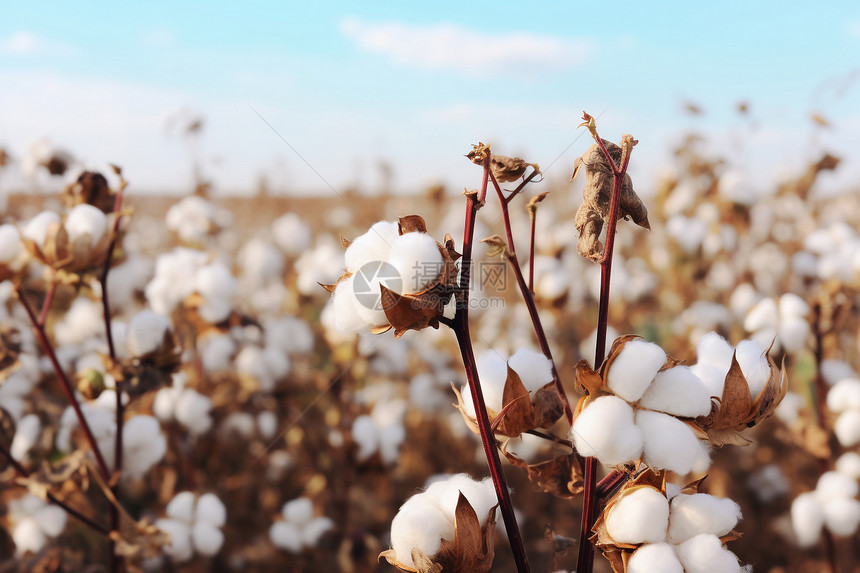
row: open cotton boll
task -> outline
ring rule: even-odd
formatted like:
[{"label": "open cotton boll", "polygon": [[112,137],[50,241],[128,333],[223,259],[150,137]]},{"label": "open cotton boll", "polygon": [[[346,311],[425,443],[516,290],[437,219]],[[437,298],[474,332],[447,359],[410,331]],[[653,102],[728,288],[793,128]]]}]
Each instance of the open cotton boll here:
[{"label": "open cotton boll", "polygon": [[508,360],[508,364],[517,374],[520,378],[526,390],[532,393],[553,381],[552,368],[552,362],[543,354],[533,350],[525,348],[521,348],[514,353]]},{"label": "open cotton boll", "polygon": [[728,369],[728,367],[722,367],[706,363],[697,363],[691,367],[691,372],[699,378],[710,396],[721,398],[724,390],[725,380]]},{"label": "open cotton boll", "polygon": [[[495,412],[500,412],[503,407],[503,392],[507,377],[507,361],[495,351],[489,350],[480,354],[476,359],[476,364],[482,392],[487,408]],[[471,417],[477,417],[468,382],[462,387],[461,392],[463,398],[465,411]]]},{"label": "open cotton boll", "polygon": [[232,299],[238,288],[237,282],[228,268],[222,262],[216,261],[199,269],[195,277],[195,290],[203,296],[205,303],[198,308],[199,315],[205,320],[212,323],[217,323],[227,319],[232,309]]},{"label": "open cotton boll", "polygon": [[779,311],[781,318],[796,317],[804,317],[811,311],[808,303],[798,295],[791,293],[786,293],[781,296],[779,300]]},{"label": "open cotton boll", "polygon": [[607,533],[615,542],[634,544],[664,541],[669,521],[669,504],[665,496],[655,488],[649,487],[638,487],[625,494],[618,502],[614,503],[607,513],[606,518]]},{"label": "open cotton boll", "polygon": [[855,452],[846,452],[838,458],[835,464],[835,468],[837,472],[855,479],[860,479],[860,455]]},{"label": "open cotton boll", "polygon": [[765,351],[757,342],[750,340],[743,340],[737,345],[736,352],[736,358],[741,370],[745,377],[749,386],[751,396],[754,400],[764,388],[770,378],[770,366],[765,355]]},{"label": "open cotton boll", "polygon": [[174,415],[177,421],[187,428],[193,434],[198,436],[207,432],[211,427],[213,422],[210,413],[212,406],[211,399],[190,388],[186,388],[181,392],[175,405]]},{"label": "open cotton boll", "polygon": [[787,352],[796,352],[804,348],[810,332],[810,326],[808,321],[804,318],[800,316],[790,316],[783,319],[780,325],[779,331],[778,340]]},{"label": "open cotton boll", "polygon": [[127,348],[130,355],[137,357],[145,355],[158,349],[164,341],[164,337],[171,327],[171,323],[166,317],[146,308],[134,316],[128,325],[127,338]]},{"label": "open cotton boll", "polygon": [[830,411],[838,413],[851,409],[860,409],[860,380],[853,378],[848,378],[841,380],[831,387],[828,392],[826,401],[827,407]]},{"label": "open cotton boll", "polygon": [[130,418],[125,424],[123,435],[123,476],[131,478],[141,478],[156,464],[162,460],[167,450],[167,443],[158,421],[155,417],[144,415],[137,415]]},{"label": "open cotton boll", "polygon": [[823,506],[824,521],[825,525],[830,532],[839,537],[848,537],[853,536],[860,524],[860,501],[852,498],[847,499],[832,499],[826,502]]},{"label": "open cotton boll", "polygon": [[448,520],[453,523],[457,504],[460,493],[464,495],[474,510],[482,526],[486,523],[489,510],[498,503],[493,484],[490,480],[476,481],[466,474],[462,473],[451,476],[446,480],[432,485],[442,484],[439,488],[438,499],[439,507]]},{"label": "open cotton boll", "polygon": [[0,227],[0,263],[10,263],[19,256],[22,251],[22,247],[18,230],[14,225],[8,224],[2,224]]},{"label": "open cotton boll", "polygon": [[709,332],[700,338],[697,348],[697,364],[707,364],[725,369],[724,373],[728,371],[734,350],[724,338],[715,332]]},{"label": "open cotton boll", "polygon": [[34,520],[42,531],[49,537],[55,537],[61,534],[67,522],[67,515],[63,509],[55,505],[44,504],[31,514]]},{"label": "open cotton boll", "polygon": [[357,454],[358,461],[365,461],[375,453],[379,447],[379,438],[376,426],[370,416],[364,415],[360,415],[354,421],[352,427],[352,433],[353,439],[359,447]]},{"label": "open cotton boll", "polygon": [[202,555],[211,557],[217,554],[224,542],[224,534],[217,526],[205,521],[195,523],[191,530],[191,539],[196,551]]},{"label": "open cotton boll", "polygon": [[847,378],[857,378],[857,374],[848,362],[837,360],[823,360],[821,364],[821,373],[827,383],[832,386],[836,384],[840,381]]},{"label": "open cotton boll", "polygon": [[744,329],[748,332],[755,332],[765,328],[774,328],[779,322],[779,310],[776,302],[772,297],[763,299],[750,309],[745,318],[743,323]]},{"label": "open cotton boll", "polygon": [[608,386],[617,395],[631,403],[640,399],[656,375],[667,359],[665,352],[657,345],[640,339],[628,341],[610,365],[608,376]]},{"label": "open cotton boll", "polygon": [[302,552],[303,542],[301,530],[294,524],[282,521],[279,521],[272,524],[269,530],[269,537],[271,542],[277,547],[294,554]]},{"label": "open cotton boll", "polygon": [[52,211],[42,211],[30,220],[23,229],[23,236],[28,239],[32,240],[38,247],[43,247],[46,239],[49,228],[52,224],[61,222],[58,214]]},{"label": "open cotton boll", "polygon": [[282,508],[282,514],[285,520],[298,525],[302,525],[310,521],[313,517],[314,511],[312,501],[304,496],[290,501],[284,504]]},{"label": "open cotton boll", "polygon": [[634,552],[627,563],[626,573],[652,573],[656,572],[665,573],[684,573],[683,567],[678,559],[672,546],[666,543],[661,542],[659,543],[652,543],[643,545]]},{"label": "open cotton boll", "polygon": [[301,532],[303,544],[308,547],[315,547],[323,535],[334,527],[334,523],[333,520],[327,517],[322,516],[313,519],[307,523],[306,523]]},{"label": "open cotton boll", "polygon": [[355,273],[364,265],[370,262],[388,260],[392,243],[399,235],[399,226],[398,222],[379,221],[371,226],[367,232],[354,239],[344,253],[344,263],[348,272]]},{"label": "open cotton boll", "polygon": [[188,523],[192,522],[194,518],[195,496],[193,492],[189,491],[184,491],[175,495],[168,504],[165,511],[168,516],[174,519]]},{"label": "open cotton boll", "polygon": [[652,383],[639,401],[640,407],[683,417],[693,417],[706,415],[710,412],[711,406],[710,393],[701,380],[686,366],[677,366],[659,372]]},{"label": "open cotton boll", "polygon": [[667,414],[645,410],[639,410],[636,414],[635,423],[641,432],[643,443],[644,461],[653,469],[667,469],[681,475],[691,472],[699,461],[703,458],[707,458],[704,447],[688,425],[674,417]]},{"label": "open cotton boll", "polygon": [[191,529],[189,524],[172,519],[158,519],[155,523],[155,527],[169,535],[171,541],[163,547],[165,551],[174,561],[181,562],[189,560],[193,555],[194,550],[192,545],[191,534]]},{"label": "open cotton boll", "polygon": [[[24,461],[29,451],[36,445],[41,434],[41,423],[38,417],[34,414],[29,414],[18,420],[14,437],[10,446],[10,453],[15,460]],[[1,395],[0,395],[0,405],[5,405]]]},{"label": "open cotton boll", "polygon": [[827,471],[820,476],[815,489],[815,495],[821,502],[828,501],[832,499],[842,499],[855,497],[860,489],[856,480],[849,476],[836,471]]},{"label": "open cotton boll", "polygon": [[617,396],[603,396],[593,401],[580,413],[571,429],[570,434],[578,452],[584,457],[596,457],[605,465],[614,466],[639,458],[642,452],[643,442],[642,432],[634,423],[632,406]]},{"label": "open cotton boll", "polygon": [[395,268],[401,277],[403,294],[411,294],[423,291],[437,279],[443,268],[443,259],[435,240],[429,234],[421,232],[411,232],[397,237],[392,241],[389,255],[387,262]]},{"label": "open cotton boll", "polygon": [[792,526],[799,545],[802,547],[810,547],[816,544],[820,536],[824,522],[824,514],[823,509],[816,495],[812,492],[807,492],[799,495],[792,503],[790,512]]},{"label": "open cotton boll", "polygon": [[340,332],[355,332],[367,328],[368,324],[358,312],[357,306],[359,304],[355,296],[353,284],[354,280],[354,274],[339,283],[332,294],[332,310],[334,318],[334,326]]},{"label": "open cotton boll", "polygon": [[296,255],[306,250],[310,247],[312,240],[312,233],[310,227],[296,213],[286,213],[275,220],[272,224],[272,230],[274,237],[276,243],[280,249],[289,255]]},{"label": "open cotton boll", "polygon": [[706,494],[695,494],[691,495],[681,494],[672,499],[668,535],[668,541],[674,544],[679,544],[699,534],[707,533],[720,537],[730,532],[741,518],[741,510],[738,504],[729,498],[719,498]]},{"label": "open cotton boll", "polygon": [[224,505],[216,495],[212,493],[207,493],[199,497],[195,509],[195,520],[199,522],[204,521],[209,523],[217,527],[223,527],[226,522],[226,509]]},{"label": "open cotton boll", "polygon": [[842,446],[848,448],[860,443],[860,410],[855,409],[844,412],[841,414],[834,424],[834,433]]},{"label": "open cotton boll", "polygon": [[684,568],[685,573],[737,573],[744,570],[739,564],[736,556],[730,551],[724,547],[717,536],[708,534],[702,534],[688,540],[676,547],[676,552],[680,561]]},{"label": "open cotton boll", "polygon": [[414,565],[411,553],[413,548],[418,548],[425,554],[429,556],[435,555],[441,547],[442,539],[454,540],[454,524],[447,519],[441,510],[434,506],[417,503],[404,505],[392,521],[390,538],[397,560],[410,567]]},{"label": "open cotton boll", "polygon": [[85,235],[90,236],[90,246],[93,247],[99,242],[104,235],[107,227],[107,220],[105,214],[99,209],[91,205],[85,203],[77,205],[71,209],[67,217],[64,225],[67,232],[69,240],[74,243],[79,238]]},{"label": "open cotton boll", "polygon": [[231,365],[233,355],[235,354],[237,347],[236,343],[230,335],[225,333],[209,334],[199,339],[200,347],[199,351],[201,360],[204,370],[210,373],[218,372],[229,369]]},{"label": "open cotton boll", "polygon": [[22,518],[14,524],[11,532],[13,541],[16,547],[16,556],[21,557],[28,552],[38,553],[47,542],[47,537],[32,517],[27,516]]}]

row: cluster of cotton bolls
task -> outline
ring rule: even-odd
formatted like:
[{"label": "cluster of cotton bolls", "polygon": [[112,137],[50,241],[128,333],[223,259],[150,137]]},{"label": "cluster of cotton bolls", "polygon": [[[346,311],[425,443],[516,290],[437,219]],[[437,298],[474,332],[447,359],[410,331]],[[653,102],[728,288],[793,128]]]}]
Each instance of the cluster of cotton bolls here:
[{"label": "cluster of cotton bolls", "polygon": [[722,394],[713,392],[690,367],[679,365],[661,371],[667,360],[665,352],[655,344],[637,339],[628,341],[610,364],[607,379],[608,389],[615,394],[597,397],[582,410],[571,428],[570,436],[581,455],[596,457],[604,464],[614,466],[642,458],[652,469],[667,469],[680,474],[705,470],[709,464],[709,454],[706,446],[686,423],[678,418],[692,418],[708,414],[711,408],[710,396]]},{"label": "cluster of cotton bolls", "polygon": [[837,415],[833,428],[835,435],[843,447],[852,447],[860,443],[860,379],[853,377],[842,379],[832,386],[827,393],[826,405],[829,410]]},{"label": "cluster of cotton bolls", "polygon": [[156,527],[170,536],[170,543],[163,548],[173,561],[180,563],[190,560],[196,553],[205,556],[215,556],[223,546],[224,536],[222,529],[226,522],[226,507],[214,493],[207,493],[198,497],[194,492],[184,491],[175,495],[166,508],[167,517],[158,519],[155,523]]},{"label": "cluster of cotton bolls", "polygon": [[67,516],[64,510],[57,506],[48,504],[40,498],[28,492],[22,497],[10,500],[8,504],[8,517],[12,539],[15,545],[17,558],[29,552],[37,553],[45,546],[49,539],[58,536],[64,530],[67,520]]},{"label": "cluster of cotton bolls", "polygon": [[705,494],[685,494],[674,491],[667,496],[654,487],[641,486],[628,489],[604,514],[607,534],[618,544],[639,545],[628,560],[626,571],[636,573],[659,571],[665,573],[731,573],[751,571],[751,567],[741,567],[736,556],[724,546],[720,537],[730,533],[741,517],[740,508],[734,501]]},{"label": "cluster of cotton bolls", "polygon": [[409,498],[401,507],[391,523],[391,545],[397,560],[410,567],[414,565],[412,555],[413,548],[417,548],[430,557],[436,554],[441,547],[443,540],[454,541],[455,527],[454,517],[460,494],[464,496],[475,511],[482,527],[486,524],[490,511],[497,503],[495,491],[489,478],[482,481],[475,481],[465,474],[457,474],[431,482],[426,490]]},{"label": "cluster of cotton bolls", "polygon": [[275,245],[261,238],[255,238],[246,243],[240,250],[237,259],[240,267],[239,286],[239,294],[242,300],[248,301],[253,310],[262,315],[277,312],[281,309],[288,294],[287,289],[284,284],[283,275],[286,264],[286,257]]},{"label": "cluster of cotton bolls", "polygon": [[772,298],[764,298],[750,309],[743,322],[744,329],[751,334],[751,338],[763,347],[769,347],[773,343],[775,352],[781,348],[791,354],[804,348],[810,332],[810,327],[807,317],[810,309],[808,304],[800,297],[794,294],[788,293],[779,297],[778,301]]},{"label": "cluster of cotton bolls", "polygon": [[[487,408],[496,413],[501,412],[504,406],[503,401],[503,396],[508,374],[508,367],[516,373],[531,396],[540,389],[553,381],[552,362],[542,354],[529,348],[520,348],[509,359],[494,350],[483,351],[476,359],[476,364],[481,388]],[[463,407],[468,416],[475,418],[476,413],[468,383],[461,388]]]},{"label": "cluster of cotton bolls", "polygon": [[359,415],[352,424],[352,435],[354,442],[359,446],[356,455],[359,462],[366,461],[378,452],[383,462],[389,465],[395,464],[400,454],[400,447],[406,436],[403,420],[406,409],[406,403],[401,400],[386,400],[375,404],[369,415]]},{"label": "cluster of cotton bolls", "polygon": [[230,226],[232,222],[232,214],[227,210],[219,207],[204,198],[194,195],[183,198],[168,210],[165,220],[167,228],[177,234],[181,240],[190,243],[202,243],[206,241],[207,237],[215,233],[219,230]]},{"label": "cluster of cotton bolls", "polygon": [[[6,267],[8,271],[13,272],[19,270],[23,262],[21,258],[23,251],[18,230],[13,224],[2,224],[0,227],[0,267]],[[0,270],[0,277],[5,280],[4,273]]]},{"label": "cluster of cotton bolls", "polygon": [[174,420],[189,431],[193,436],[200,436],[206,433],[212,426],[213,422],[211,414],[212,403],[209,397],[198,392],[192,388],[186,387],[187,381],[187,376],[183,371],[173,375],[172,386],[162,388],[157,392],[153,405],[154,414],[162,421],[167,422]]},{"label": "cluster of cotton bolls", "polygon": [[443,257],[436,242],[429,234],[422,232],[408,232],[401,235],[398,222],[380,221],[371,226],[370,230],[355,239],[346,250],[343,259],[348,276],[338,283],[332,297],[336,325],[342,331],[354,331],[389,324],[379,299],[381,284],[399,294],[413,294],[421,292],[433,284],[438,278],[443,268]]},{"label": "cluster of cotton bolls", "polygon": [[19,354],[19,367],[8,372],[6,378],[0,386],[0,405],[14,420],[19,421],[23,416],[27,406],[27,398],[41,379],[42,375],[38,359],[32,354],[28,352]]},{"label": "cluster of cotton bolls", "polygon": [[833,222],[828,227],[815,230],[804,238],[804,251],[795,254],[793,261],[797,271],[806,276],[815,277],[826,280],[833,278],[838,279],[848,284],[856,284],[858,272],[860,272],[860,238],[851,226],[843,222]]},{"label": "cluster of cotton bolls", "polygon": [[233,298],[237,291],[238,283],[228,267],[220,260],[211,260],[211,256],[204,252],[180,247],[161,255],[156,260],[154,277],[147,285],[145,291],[146,297],[153,310],[164,315],[170,315],[174,308],[191,295],[197,293],[202,297],[202,303],[196,308],[203,319],[212,323],[219,323],[228,317],[233,307]]},{"label": "cluster of cotton bolls", "polygon": [[305,549],[315,548],[322,536],[334,527],[334,521],[326,516],[315,516],[313,504],[309,498],[301,497],[290,501],[284,504],[281,511],[282,520],[274,521],[269,530],[269,540],[277,547],[293,554],[301,553]]},{"label": "cluster of cotton bolls", "polygon": [[836,462],[835,470],[825,472],[820,476],[814,491],[803,493],[794,499],[791,508],[791,521],[798,544],[802,547],[810,547],[817,543],[825,528],[837,538],[850,538],[856,533],[860,524],[860,502],[856,499],[859,491],[858,482],[860,478],[860,455],[853,452],[844,453]]}]

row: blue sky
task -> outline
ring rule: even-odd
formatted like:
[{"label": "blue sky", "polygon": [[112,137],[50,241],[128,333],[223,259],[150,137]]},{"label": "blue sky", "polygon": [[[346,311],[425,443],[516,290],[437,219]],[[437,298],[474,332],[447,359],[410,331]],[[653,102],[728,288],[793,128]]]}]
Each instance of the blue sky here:
[{"label": "blue sky", "polygon": [[[490,141],[499,153],[519,154],[542,165],[556,182],[568,178],[573,160],[589,143],[575,130],[583,109],[597,115],[603,136],[614,140],[628,131],[640,139],[632,168],[650,177],[667,161],[669,145],[690,128],[705,131],[718,151],[744,139],[744,152],[734,152],[736,161],[766,165],[768,176],[790,172],[824,148],[838,150],[860,131],[860,6],[855,2],[813,3],[743,2],[581,3],[426,3],[362,2],[294,3],[290,2],[18,3],[5,7],[0,32],[0,144],[17,157],[26,155],[30,143],[44,137],[74,153],[89,168],[119,162],[138,190],[188,190],[193,157],[222,193],[252,189],[263,174],[275,190],[321,192],[354,184],[366,190],[378,187],[380,160],[392,164],[396,189],[417,190],[438,179],[455,188],[474,184],[474,171],[462,157],[473,141]],[[206,119],[203,135],[191,143],[178,135],[177,124],[198,115]],[[750,132],[733,108],[742,99],[750,102],[756,128]],[[816,132],[808,116],[822,112],[834,127]],[[694,118],[682,112],[688,100],[707,112]],[[0,188],[24,184],[22,179],[0,175]],[[302,157],[298,157],[256,114],[261,114]],[[858,166],[850,159],[845,173]]]}]

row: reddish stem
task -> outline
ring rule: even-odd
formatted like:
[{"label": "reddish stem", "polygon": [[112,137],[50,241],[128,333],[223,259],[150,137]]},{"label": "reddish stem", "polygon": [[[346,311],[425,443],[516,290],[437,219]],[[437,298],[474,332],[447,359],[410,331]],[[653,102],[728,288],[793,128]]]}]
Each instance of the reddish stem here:
[{"label": "reddish stem", "polygon": [[37,320],[40,327],[44,327],[55,293],[57,285],[55,277],[52,275],[50,284],[45,296],[41,310]]},{"label": "reddish stem", "polygon": [[528,289],[532,296],[534,296],[534,277],[535,255],[536,216],[536,213],[532,212],[530,218],[530,236],[529,259],[529,270]]}]

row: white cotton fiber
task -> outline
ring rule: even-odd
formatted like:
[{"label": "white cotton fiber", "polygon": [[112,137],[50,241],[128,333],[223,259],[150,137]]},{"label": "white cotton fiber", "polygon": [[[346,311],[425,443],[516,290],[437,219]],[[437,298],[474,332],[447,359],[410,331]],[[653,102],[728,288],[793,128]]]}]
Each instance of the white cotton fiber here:
[{"label": "white cotton fiber", "polygon": [[627,564],[626,573],[684,573],[683,568],[676,555],[671,545],[662,542],[660,543],[652,543],[643,545],[634,552]]},{"label": "white cotton fiber", "polygon": [[184,491],[175,495],[166,508],[166,512],[169,517],[188,523],[192,522],[194,518],[195,497],[192,491]]},{"label": "white cotton fiber", "polygon": [[198,269],[195,279],[195,289],[204,299],[204,304],[198,308],[198,312],[203,319],[212,323],[219,323],[228,317],[232,309],[232,299],[238,289],[237,281],[228,268],[218,260]]},{"label": "white cotton fiber", "polygon": [[644,410],[639,410],[636,414],[635,424],[641,431],[643,442],[644,460],[653,469],[667,469],[681,475],[689,473],[703,456],[703,446],[688,425],[674,417],[666,414]]},{"label": "white cotton fiber", "polygon": [[721,398],[723,393],[725,380],[728,369],[728,365],[724,368],[716,365],[701,362],[691,366],[691,372],[700,379],[708,392],[709,396]]},{"label": "white cotton fiber", "polygon": [[162,460],[167,451],[167,443],[158,421],[155,417],[146,415],[137,415],[130,418],[126,423],[123,433],[124,454],[123,459],[123,476],[134,479],[143,477],[153,466]]},{"label": "white cotton fiber", "polygon": [[[496,351],[489,350],[477,355],[476,364],[481,388],[487,408],[498,413],[502,408],[504,386],[507,378],[507,360]],[[461,393],[464,399],[464,405],[469,415],[475,418],[475,411],[468,384],[462,387]]]},{"label": "white cotton fiber", "polygon": [[127,334],[127,347],[130,355],[137,357],[147,354],[159,348],[164,341],[165,334],[169,331],[171,324],[167,318],[149,309],[145,309],[134,316],[129,324]]},{"label": "white cotton fiber", "polygon": [[816,544],[820,536],[824,521],[824,514],[823,509],[815,494],[811,492],[807,492],[799,495],[792,503],[791,510],[791,521],[798,543],[802,547],[810,547]]},{"label": "white cotton fiber", "polygon": [[353,286],[354,276],[350,276],[339,283],[335,289],[331,301],[335,329],[340,332],[344,333],[351,332],[356,332],[365,328],[368,326],[367,322],[359,315],[356,306],[358,303],[354,295]]},{"label": "white cotton fiber", "polygon": [[697,364],[707,364],[725,369],[725,374],[728,370],[734,350],[723,337],[715,332],[710,332],[702,336],[697,346]]},{"label": "white cotton fiber", "polygon": [[701,534],[677,546],[676,551],[686,573],[739,573],[742,569],[738,562],[737,557],[730,551],[723,547],[718,537],[708,534]]},{"label": "white cotton fiber", "polygon": [[32,517],[26,516],[16,522],[11,532],[13,541],[16,547],[16,556],[23,556],[27,551],[36,552],[40,551],[47,541],[47,538],[45,534]]},{"label": "white cotton fiber", "polygon": [[815,493],[816,497],[822,502],[834,499],[842,499],[855,497],[860,489],[856,480],[849,476],[836,471],[829,471],[824,473],[820,476],[816,486]]},{"label": "white cotton fiber", "polygon": [[829,410],[833,412],[841,412],[851,409],[860,409],[860,379],[852,378],[847,378],[841,380],[831,387],[827,395],[826,405]]},{"label": "white cotton fiber", "polygon": [[354,239],[344,253],[344,260],[347,272],[356,273],[363,265],[373,261],[388,261],[392,242],[399,236],[399,226],[397,222],[379,221],[373,225],[366,233]]},{"label": "white cotton fiber", "polygon": [[639,407],[654,410],[682,417],[693,417],[706,415],[710,412],[711,406],[710,393],[701,380],[686,366],[677,366],[659,372],[652,383],[639,401]]},{"label": "white cotton fiber", "polygon": [[61,222],[58,214],[52,211],[43,211],[31,219],[24,228],[22,233],[24,237],[30,239],[40,247],[43,247],[46,239],[49,228],[52,224]]},{"label": "white cotton fiber", "polygon": [[706,494],[695,494],[691,495],[681,494],[672,499],[668,536],[668,540],[674,544],[679,544],[697,535],[705,533],[715,535],[719,537],[725,535],[735,527],[741,517],[741,511],[739,505],[731,499],[725,498],[719,498]]},{"label": "white cotton fiber", "polygon": [[302,541],[305,546],[310,547],[316,546],[321,536],[333,528],[334,524],[333,520],[327,517],[317,517],[306,523],[302,531]]},{"label": "white cotton fiber", "polygon": [[19,233],[16,227],[10,224],[2,224],[0,227],[0,263],[11,263],[21,252],[21,245]]},{"label": "white cotton fiber", "polygon": [[854,446],[860,442],[860,410],[850,410],[841,414],[834,424],[834,432],[841,445],[846,448]]},{"label": "white cotton fiber", "polygon": [[765,351],[757,342],[750,340],[743,340],[737,345],[736,352],[736,358],[749,386],[751,396],[754,400],[764,388],[770,377],[770,367],[765,356]]},{"label": "white cotton fiber", "polygon": [[226,522],[226,509],[224,505],[216,495],[212,493],[206,493],[197,500],[195,511],[195,517],[196,521],[205,521],[217,527],[223,527]]},{"label": "white cotton fiber", "polygon": [[301,530],[293,524],[283,521],[279,521],[272,524],[269,530],[269,537],[271,542],[277,547],[294,554],[300,553],[302,550],[303,542]]},{"label": "white cotton fiber", "polygon": [[[36,444],[41,434],[41,423],[37,415],[33,414],[28,414],[18,421],[14,437],[10,446],[10,453],[15,460],[24,461],[27,454]],[[0,397],[0,403],[5,405],[1,395]]]},{"label": "white cotton fiber", "polygon": [[518,375],[527,391],[532,393],[553,381],[552,368],[552,362],[545,356],[537,351],[525,348],[521,348],[514,353],[508,360],[508,364]]},{"label": "white cotton fiber", "polygon": [[310,499],[303,497],[286,502],[282,509],[282,514],[286,521],[299,525],[302,525],[310,521],[313,517],[313,505]]},{"label": "white cotton fiber", "polygon": [[440,509],[433,506],[417,503],[419,504],[405,504],[394,518],[391,525],[391,541],[397,560],[409,566],[414,566],[411,553],[413,548],[417,548],[427,555],[432,557],[440,548],[442,538],[453,540],[454,536],[454,530],[453,523],[448,521]]},{"label": "white cotton fiber", "polygon": [[107,220],[105,214],[99,209],[91,205],[85,203],[77,205],[71,209],[67,217],[64,225],[70,241],[74,242],[79,238],[85,235],[89,236],[90,240],[90,246],[93,247],[99,242],[105,233],[107,225]]},{"label": "white cotton fiber", "polygon": [[838,458],[835,464],[835,468],[837,472],[855,479],[860,479],[860,455],[855,452],[846,452]]},{"label": "white cotton fiber", "polygon": [[191,538],[194,546],[198,553],[205,556],[213,556],[219,552],[224,540],[224,535],[222,531],[211,523],[205,521],[201,521],[194,524],[191,530]]},{"label": "white cotton fiber", "polygon": [[60,535],[65,527],[67,520],[67,515],[63,509],[55,505],[44,505],[32,514],[32,517],[44,533],[51,538]]},{"label": "white cotton fiber", "polygon": [[792,293],[786,293],[781,296],[779,302],[779,310],[781,318],[794,317],[804,317],[809,313],[810,309],[809,305],[804,299],[797,295]]},{"label": "white cotton fiber", "polygon": [[188,561],[193,555],[193,548],[191,538],[190,525],[174,519],[159,519],[154,524],[158,529],[168,534],[171,542],[164,547],[165,552],[178,562]]},{"label": "white cotton fiber", "polygon": [[810,326],[808,321],[804,317],[791,316],[783,319],[780,324],[778,341],[784,348],[788,352],[796,352],[801,350],[806,346],[806,342],[810,332]]},{"label": "white cotton fiber", "polygon": [[642,452],[643,439],[641,431],[633,422],[633,409],[627,402],[615,396],[603,396],[590,403],[577,417],[570,431],[570,436],[580,454],[585,457],[596,457],[604,464],[614,466],[638,459]]},{"label": "white cotton fiber", "polygon": [[638,487],[625,494],[608,511],[606,517],[607,534],[616,542],[633,544],[662,542],[665,538],[669,519],[669,504],[665,496],[659,491],[652,487]]},{"label": "white cotton fiber", "polygon": [[779,310],[776,302],[772,297],[763,299],[750,309],[745,318],[743,324],[744,329],[748,332],[755,332],[765,328],[773,328],[779,323]]},{"label": "white cotton fiber", "polygon": [[617,395],[629,402],[635,402],[642,396],[666,360],[666,354],[658,345],[638,339],[634,339],[626,343],[622,350],[610,365],[608,377],[608,386]]},{"label": "white cotton fiber", "polygon": [[312,233],[310,228],[296,213],[286,213],[275,220],[272,224],[272,230],[275,241],[280,248],[288,255],[297,255],[306,250],[310,247],[312,240]]},{"label": "white cotton fiber", "polygon": [[352,427],[352,436],[359,449],[356,455],[359,461],[365,461],[376,452],[379,446],[379,440],[377,428],[370,416],[364,415],[360,415],[354,421]]},{"label": "white cotton fiber", "polygon": [[410,232],[396,238],[392,241],[388,261],[398,272],[401,278],[403,293],[410,294],[423,291],[437,279],[442,270],[443,264],[443,259],[435,240],[428,233]]},{"label": "white cotton fiber", "polygon": [[174,413],[176,420],[184,426],[193,434],[199,436],[207,432],[211,427],[213,422],[210,413],[212,406],[210,398],[190,388],[186,388],[181,392],[175,405]]},{"label": "white cotton fiber", "polygon": [[485,523],[490,509],[497,504],[497,500],[492,482],[488,479],[481,481],[475,481],[466,474],[456,474],[445,480],[432,484],[431,488],[435,487],[439,490],[429,494],[436,498],[440,509],[447,519],[453,523],[457,504],[460,493],[464,495],[476,513],[481,524]]}]

